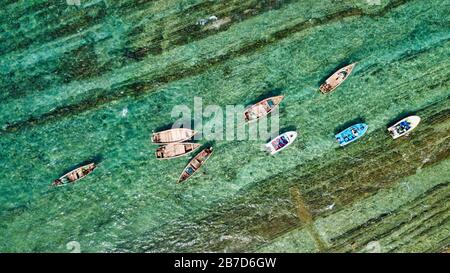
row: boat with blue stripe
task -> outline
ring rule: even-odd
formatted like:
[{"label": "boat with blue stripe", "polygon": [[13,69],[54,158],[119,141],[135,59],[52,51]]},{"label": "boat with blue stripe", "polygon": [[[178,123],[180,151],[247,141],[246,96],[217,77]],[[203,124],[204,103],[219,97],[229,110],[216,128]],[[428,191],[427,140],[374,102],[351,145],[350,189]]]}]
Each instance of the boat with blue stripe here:
[{"label": "boat with blue stripe", "polygon": [[367,132],[368,126],[367,124],[363,123],[359,123],[354,125],[353,125],[341,132],[335,135],[336,141],[341,145],[339,146],[344,146],[352,142],[353,142],[361,137]]},{"label": "boat with blue stripe", "polygon": [[410,116],[401,120],[392,126],[388,128],[389,133],[390,133],[393,138],[394,139],[407,135],[420,123],[421,118],[418,116]]}]

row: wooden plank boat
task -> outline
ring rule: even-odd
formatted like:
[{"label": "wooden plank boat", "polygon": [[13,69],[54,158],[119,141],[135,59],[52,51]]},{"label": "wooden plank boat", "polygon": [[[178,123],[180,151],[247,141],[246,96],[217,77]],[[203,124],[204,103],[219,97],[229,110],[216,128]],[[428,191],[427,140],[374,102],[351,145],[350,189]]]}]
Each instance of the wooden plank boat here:
[{"label": "wooden plank boat", "polygon": [[54,180],[52,184],[52,186],[60,186],[75,182],[83,178],[92,172],[96,167],[95,163],[90,163],[90,164],[80,167],[74,170],[69,172],[58,179]]},{"label": "wooden plank boat", "polygon": [[392,126],[388,128],[388,131],[393,138],[394,139],[398,138],[402,136],[407,135],[415,128],[417,127],[420,122],[421,118],[418,116],[409,116],[399,121],[395,124]]},{"label": "wooden plank boat", "polygon": [[351,73],[356,64],[357,63],[353,63],[351,64],[346,66],[338,70],[323,83],[320,87],[320,91],[324,94],[329,93],[336,89],[340,84],[346,80]]},{"label": "wooden plank boat", "polygon": [[170,159],[186,155],[194,151],[202,145],[195,143],[172,143],[174,144],[169,144],[161,146],[156,150],[155,154],[157,159]]},{"label": "wooden plank boat", "polygon": [[355,141],[360,138],[367,132],[368,126],[368,125],[363,123],[359,123],[351,126],[350,127],[335,135],[336,140],[339,144],[340,146],[344,146],[350,143]]},{"label": "wooden plank boat", "polygon": [[273,155],[286,148],[291,144],[293,143],[297,136],[297,133],[294,131],[290,131],[282,134],[278,136],[272,140],[268,142],[265,146],[268,152],[272,155]]},{"label": "wooden plank boat", "polygon": [[152,142],[154,143],[165,144],[181,142],[185,141],[193,137],[197,132],[193,130],[186,128],[173,128],[175,129],[171,129],[155,133],[153,133],[152,138]]},{"label": "wooden plank boat", "polygon": [[247,108],[244,112],[244,116],[245,122],[249,122],[254,121],[262,117],[267,115],[275,109],[280,103],[283,100],[284,96],[280,95],[281,96],[276,96],[265,99]]},{"label": "wooden plank boat", "polygon": [[185,168],[182,173],[178,181],[178,183],[184,182],[185,181],[198,171],[198,170],[207,160],[212,155],[213,149],[212,147],[208,147],[203,150],[192,159]]}]

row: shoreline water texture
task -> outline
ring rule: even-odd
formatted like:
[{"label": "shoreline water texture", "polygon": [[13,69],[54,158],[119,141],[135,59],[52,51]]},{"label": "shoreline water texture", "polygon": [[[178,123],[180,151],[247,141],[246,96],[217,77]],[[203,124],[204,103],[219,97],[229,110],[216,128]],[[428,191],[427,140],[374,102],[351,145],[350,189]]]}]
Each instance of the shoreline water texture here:
[{"label": "shoreline water texture", "polygon": [[[377,3],[360,0],[245,1],[165,0],[149,1],[127,0],[86,0],[76,1],[21,0],[6,2],[0,14],[0,245],[0,252],[304,252],[442,252],[450,246],[449,198],[450,66],[450,4],[443,0],[381,0]],[[170,113],[178,105],[194,106],[194,97],[202,98],[203,105],[216,105],[224,109],[228,105],[251,105],[262,99],[280,94],[285,96],[278,109],[280,132],[295,131],[299,134],[293,145],[272,157],[261,149],[268,139],[246,140],[214,140],[214,153],[197,174],[182,184],[175,183],[191,156],[161,161],[154,157],[156,146],[149,140],[152,133],[177,121]],[[81,164],[93,161],[98,163],[96,170],[75,184],[56,188],[49,187],[52,181]],[[319,92],[319,85],[337,69],[353,62],[358,62],[350,77],[332,93],[324,95]],[[421,123],[409,136],[394,140],[388,134],[386,127],[411,114],[420,115]],[[333,136],[350,125],[363,122],[369,125],[366,135],[342,149]],[[198,139],[199,144],[208,145],[207,139]]]}]

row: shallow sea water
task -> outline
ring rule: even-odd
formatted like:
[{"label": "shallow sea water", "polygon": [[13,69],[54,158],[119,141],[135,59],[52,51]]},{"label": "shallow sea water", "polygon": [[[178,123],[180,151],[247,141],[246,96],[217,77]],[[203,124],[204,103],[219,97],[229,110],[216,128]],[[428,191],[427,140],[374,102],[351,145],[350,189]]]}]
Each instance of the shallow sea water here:
[{"label": "shallow sea water", "polygon": [[[380,6],[364,1],[165,1],[81,1],[81,7],[68,5],[63,1],[35,1],[8,1],[0,16],[0,74],[2,91],[0,97],[0,252],[69,252],[68,242],[77,241],[82,252],[146,251],[151,252],[195,251],[363,251],[366,244],[385,233],[382,251],[439,251],[449,245],[449,161],[450,29],[448,1],[380,1]],[[150,143],[151,132],[174,122],[171,112],[175,105],[193,106],[194,97],[202,98],[204,105],[248,105],[275,92],[286,96],[280,106],[280,130],[296,129],[300,136],[288,149],[272,157],[260,150],[265,140],[245,141],[214,141],[215,152],[199,173],[183,184],[175,183],[190,156],[160,162],[152,156],[156,147]],[[50,188],[51,181],[85,161],[99,161],[99,168],[80,182],[66,187]],[[395,142],[386,134],[386,126],[413,112],[422,116],[422,124],[407,138]],[[367,135],[344,149],[338,149],[333,137],[337,130],[362,120],[370,126]],[[319,83],[338,68],[356,60],[357,65],[351,76],[333,93],[324,96],[318,92]],[[229,23],[212,30],[199,27],[196,22],[213,14],[230,19]],[[297,188],[313,222],[296,215],[298,205],[292,197],[292,188]],[[417,212],[417,217],[407,222],[403,212],[415,203],[433,208]],[[427,228],[411,235],[403,233],[394,236],[392,224],[400,230],[410,228],[420,230],[425,218],[430,220]],[[402,182],[410,185],[412,194],[406,194]],[[386,213],[395,218],[383,220]],[[423,243],[413,247],[413,240]]]}]

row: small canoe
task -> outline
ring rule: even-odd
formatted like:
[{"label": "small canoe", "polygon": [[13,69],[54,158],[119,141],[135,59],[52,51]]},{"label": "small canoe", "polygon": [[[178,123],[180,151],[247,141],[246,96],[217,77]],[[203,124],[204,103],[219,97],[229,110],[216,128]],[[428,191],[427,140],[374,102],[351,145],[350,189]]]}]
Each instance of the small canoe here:
[{"label": "small canoe", "polygon": [[280,103],[283,100],[284,96],[280,95],[281,96],[276,96],[265,99],[247,108],[244,112],[244,118],[246,122],[249,122],[254,121],[262,117],[267,115],[275,109]]},{"label": "small canoe", "polygon": [[336,89],[340,84],[346,80],[351,73],[356,64],[357,63],[353,63],[351,64],[346,66],[338,70],[323,83],[320,87],[320,91],[324,94],[329,93]]},{"label": "small canoe", "polygon": [[165,144],[181,142],[185,141],[193,137],[197,132],[193,130],[186,128],[174,128],[176,129],[171,129],[155,133],[153,133],[152,138],[152,142],[154,143]]},{"label": "small canoe", "polygon": [[369,126],[363,123],[359,123],[354,125],[335,135],[336,141],[341,145],[339,146],[344,146],[350,143],[355,141],[360,138],[367,132],[368,127]]},{"label": "small canoe", "polygon": [[157,159],[170,159],[186,155],[194,151],[202,145],[195,143],[172,143],[174,144],[169,144],[161,146],[156,150],[155,154]]},{"label": "small canoe", "polygon": [[273,155],[282,150],[286,148],[296,139],[297,135],[298,134],[294,131],[289,131],[278,136],[266,144],[265,146],[268,152],[272,155]]},{"label": "small canoe", "polygon": [[399,121],[395,124],[392,126],[388,128],[388,131],[394,139],[395,139],[408,134],[415,128],[417,127],[421,120],[422,119],[418,116],[409,116]]},{"label": "small canoe", "polygon": [[60,186],[75,182],[83,178],[92,172],[96,167],[95,163],[90,163],[90,164],[80,167],[72,171],[53,181],[52,186]]},{"label": "small canoe", "polygon": [[182,173],[178,181],[178,183],[184,182],[185,181],[190,178],[193,174],[197,172],[200,167],[206,162],[208,158],[212,155],[213,149],[212,147],[208,147],[203,150],[192,159],[185,168]]}]

